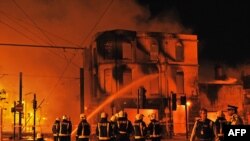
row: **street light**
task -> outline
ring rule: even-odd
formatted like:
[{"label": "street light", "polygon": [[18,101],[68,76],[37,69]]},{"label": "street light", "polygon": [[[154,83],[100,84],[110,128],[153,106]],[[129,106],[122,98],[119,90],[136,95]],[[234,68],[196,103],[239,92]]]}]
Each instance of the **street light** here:
[{"label": "street light", "polygon": [[191,101],[187,101],[186,103],[187,107],[187,124],[188,126],[187,131],[189,131],[189,110],[191,105],[192,105]]}]

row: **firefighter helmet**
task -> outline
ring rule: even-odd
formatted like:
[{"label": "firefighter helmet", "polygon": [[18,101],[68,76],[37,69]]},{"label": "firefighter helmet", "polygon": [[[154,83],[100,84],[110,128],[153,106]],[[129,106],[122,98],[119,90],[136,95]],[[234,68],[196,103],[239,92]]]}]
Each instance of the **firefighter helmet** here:
[{"label": "firefighter helmet", "polygon": [[62,118],[62,120],[67,120],[67,116],[65,115],[63,115]]},{"label": "firefighter helmet", "polygon": [[142,120],[144,116],[143,114],[136,114],[135,119],[138,120]]},{"label": "firefighter helmet", "polygon": [[110,119],[110,121],[115,122],[117,118],[115,115],[112,115]]},{"label": "firefighter helmet", "polygon": [[81,115],[80,113],[80,119],[86,119],[86,114],[82,113]]},{"label": "firefighter helmet", "polygon": [[125,112],[124,111],[120,111],[118,114],[119,119],[120,118],[125,117]]},{"label": "firefighter helmet", "polygon": [[101,114],[101,118],[107,118],[107,113],[103,112]]},{"label": "firefighter helmet", "polygon": [[61,119],[58,117],[54,120],[59,121]]},{"label": "firefighter helmet", "polygon": [[113,115],[117,118],[119,117],[119,114],[117,113]]}]

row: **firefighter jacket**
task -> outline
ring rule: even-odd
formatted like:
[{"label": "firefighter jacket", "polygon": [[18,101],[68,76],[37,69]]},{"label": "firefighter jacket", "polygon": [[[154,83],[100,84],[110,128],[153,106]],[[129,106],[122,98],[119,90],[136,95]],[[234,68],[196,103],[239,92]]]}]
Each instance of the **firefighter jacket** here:
[{"label": "firefighter jacket", "polygon": [[117,138],[117,136],[119,133],[118,129],[117,122],[110,121],[112,129],[112,136],[113,140],[115,138]]},{"label": "firefighter jacket", "polygon": [[90,125],[87,121],[88,120],[82,119],[84,120],[80,120],[82,121],[78,124],[76,136],[78,139],[85,139],[89,138],[91,132]]},{"label": "firefighter jacket", "polygon": [[57,120],[53,123],[52,128],[53,137],[54,136],[58,136],[59,132],[60,125],[60,121],[58,120]]},{"label": "firefighter jacket", "polygon": [[147,128],[145,122],[142,120],[136,120],[134,123],[133,128],[134,126],[134,138],[137,139],[145,139],[147,134]]},{"label": "firefighter jacket", "polygon": [[117,123],[119,134],[124,135],[128,135],[128,136],[132,134],[133,132],[133,126],[131,122],[132,121],[127,120],[129,119],[123,118],[118,118]]},{"label": "firefighter jacket", "polygon": [[225,117],[218,117],[215,121],[216,133],[218,137],[218,139],[219,137],[221,141],[224,137],[225,126],[227,125],[227,119],[226,121]]},{"label": "firefighter jacket", "polygon": [[203,122],[201,119],[198,119],[195,123],[193,128],[190,140],[191,141],[195,140],[195,136],[196,137],[200,140],[212,141],[216,136],[217,138],[216,132],[216,128],[213,121],[209,119],[205,119]]},{"label": "firefighter jacket", "polygon": [[71,134],[72,130],[72,124],[71,120],[68,120],[69,126],[69,134]]},{"label": "firefighter jacket", "polygon": [[60,123],[59,132],[59,136],[63,137],[64,136],[70,136],[71,134],[72,129],[72,125],[71,122],[70,122],[67,120],[62,120]]},{"label": "firefighter jacket", "polygon": [[112,136],[112,131],[113,133],[112,129],[111,124],[106,118],[102,118],[100,122],[97,124],[96,131],[97,138],[100,140],[110,140]]},{"label": "firefighter jacket", "polygon": [[161,138],[161,131],[162,131],[161,127],[160,122],[154,119],[152,120],[151,120],[148,126],[149,137],[152,139],[155,138]]}]

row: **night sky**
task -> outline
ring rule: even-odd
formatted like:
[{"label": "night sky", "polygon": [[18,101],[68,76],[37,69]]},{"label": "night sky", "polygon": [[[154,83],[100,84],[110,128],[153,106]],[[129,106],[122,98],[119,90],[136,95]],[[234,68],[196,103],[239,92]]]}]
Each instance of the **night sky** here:
[{"label": "night sky", "polygon": [[198,35],[199,45],[199,61],[201,62],[205,60],[214,61],[218,61],[222,63],[225,63],[231,66],[237,66],[237,64],[248,64],[250,59],[248,52],[250,52],[249,47],[249,26],[250,24],[248,20],[250,11],[249,8],[250,5],[246,2],[230,1],[195,1],[167,0],[137,0],[138,3],[144,7],[148,7],[148,8],[152,15],[147,20],[157,19],[159,20],[167,14],[174,11],[176,17],[177,16],[183,26],[192,30],[192,33]]}]

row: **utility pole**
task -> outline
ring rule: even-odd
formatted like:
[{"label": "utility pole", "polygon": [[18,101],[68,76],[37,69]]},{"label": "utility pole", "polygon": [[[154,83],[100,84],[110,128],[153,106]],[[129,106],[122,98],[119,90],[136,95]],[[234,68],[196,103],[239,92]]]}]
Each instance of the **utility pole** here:
[{"label": "utility pole", "polygon": [[13,110],[14,116],[14,125],[13,138],[15,141],[15,137],[16,131],[15,133],[16,129],[15,131],[16,127],[16,108],[15,110],[16,105],[16,101],[14,101],[14,106],[12,112]]},{"label": "utility pole", "polygon": [[84,96],[84,68],[80,68],[80,112],[83,113],[84,113],[84,107],[85,109],[84,104],[84,99],[85,101]]},{"label": "utility pole", "polygon": [[36,94],[34,94],[33,105],[34,114],[34,118],[33,131],[33,137],[34,141],[35,141],[36,133],[36,113],[37,105]]},{"label": "utility pole", "polygon": [[[18,126],[19,130],[19,139],[23,138],[22,137],[22,111],[19,111],[19,128]],[[22,105],[22,72],[20,72],[20,84],[19,91],[20,89],[19,94],[19,105]]]},{"label": "utility pole", "polygon": [[137,114],[139,114],[140,104],[140,98],[139,100],[140,96],[139,97],[140,93],[140,90],[138,88],[137,101]]},{"label": "utility pole", "polygon": [[0,140],[2,141],[2,131],[3,127],[2,129],[3,123],[3,118],[2,120],[3,116],[3,109],[0,105],[0,115],[1,113],[0,120],[0,127],[1,125],[0,130]]},{"label": "utility pole", "polygon": [[186,128],[186,139],[188,139],[188,121],[187,108],[187,103],[185,103],[185,114]]}]

